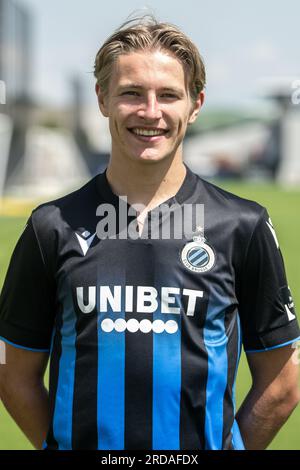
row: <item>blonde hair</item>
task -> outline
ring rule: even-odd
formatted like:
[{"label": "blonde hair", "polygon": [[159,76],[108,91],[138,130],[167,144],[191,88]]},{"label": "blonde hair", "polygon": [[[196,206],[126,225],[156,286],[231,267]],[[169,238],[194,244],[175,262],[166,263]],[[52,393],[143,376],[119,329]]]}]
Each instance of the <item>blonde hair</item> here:
[{"label": "blonde hair", "polygon": [[149,51],[160,50],[171,54],[180,60],[187,74],[189,85],[189,93],[194,102],[197,98],[198,94],[204,89],[206,80],[205,68],[203,60],[197,48],[191,40],[181,31],[175,26],[171,24],[158,22],[152,15],[147,15],[127,21],[110,36],[104,43],[99,50],[96,55],[94,67],[94,75],[100,88],[105,95],[108,92],[109,82],[112,72],[113,65],[119,56],[137,51]]}]

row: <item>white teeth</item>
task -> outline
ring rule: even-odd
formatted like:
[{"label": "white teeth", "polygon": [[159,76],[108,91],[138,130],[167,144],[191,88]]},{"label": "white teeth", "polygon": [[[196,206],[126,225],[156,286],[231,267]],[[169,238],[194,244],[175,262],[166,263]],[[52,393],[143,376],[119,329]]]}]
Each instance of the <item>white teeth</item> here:
[{"label": "white teeth", "polygon": [[136,129],[132,129],[132,132],[137,135],[150,136],[164,135],[164,131],[162,130],[150,130],[135,128]]}]

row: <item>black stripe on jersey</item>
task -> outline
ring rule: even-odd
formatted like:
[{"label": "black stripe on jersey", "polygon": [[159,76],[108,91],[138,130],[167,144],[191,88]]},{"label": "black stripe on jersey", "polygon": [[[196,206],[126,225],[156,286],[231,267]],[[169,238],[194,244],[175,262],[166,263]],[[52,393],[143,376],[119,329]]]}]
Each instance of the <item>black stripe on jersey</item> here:
[{"label": "black stripe on jersey", "polygon": [[[133,333],[126,331],[125,342],[126,357],[125,362],[125,429],[124,444],[126,450],[133,449],[152,449],[152,414],[153,392],[153,333],[145,334],[140,331]],[[127,259],[126,264],[126,285],[154,286],[154,257],[150,253],[153,248],[147,241],[137,240],[128,243]],[[133,305],[133,313],[126,313],[126,321],[133,317],[139,321],[146,319],[153,321],[153,313],[144,313],[136,311],[136,305]],[[147,259],[147,265],[143,264]]]},{"label": "black stripe on jersey", "polygon": [[[208,298],[197,299],[194,317],[188,317],[182,313],[181,348],[181,392],[180,415],[180,449],[205,449],[205,416],[206,388],[208,372],[208,356],[205,348],[204,341],[203,332],[208,304]],[[199,289],[198,284],[190,282],[189,289]],[[183,309],[187,311],[187,300],[183,298]]]},{"label": "black stripe on jersey", "polygon": [[224,322],[226,334],[228,338],[227,348],[227,357],[231,359],[228,361],[227,384],[224,396],[223,409],[223,434],[222,449],[227,450],[233,450],[232,439],[232,433],[231,431],[234,420],[234,407],[232,394],[236,370],[239,351],[239,339],[237,313],[235,306],[231,306],[226,309]]},{"label": "black stripe on jersey", "polygon": [[57,389],[59,373],[59,364],[62,351],[61,344],[61,338],[62,316],[62,309],[58,312],[55,326],[55,330],[52,347],[52,353],[50,361],[50,371],[49,384],[50,382],[49,391],[50,389],[49,398],[50,420],[50,424],[46,441],[47,446],[46,450],[58,450],[58,443],[54,437],[53,426],[53,421],[55,409],[55,405]]},{"label": "black stripe on jersey", "polygon": [[[90,313],[82,313],[78,305],[76,289],[72,289],[72,294],[73,308],[76,319],[75,327],[76,335],[75,350],[76,348],[76,359],[74,375],[73,407],[72,412],[72,449],[89,450],[94,450],[98,448],[97,398],[98,355],[97,305]],[[72,275],[72,286],[83,286],[83,301],[85,305],[89,303],[87,296],[89,286],[94,285],[95,281],[95,274],[97,271],[97,262],[85,273],[84,283],[80,274],[80,270],[73,270]],[[88,257],[92,256],[92,249],[91,247],[85,258],[81,258],[83,267]]]}]

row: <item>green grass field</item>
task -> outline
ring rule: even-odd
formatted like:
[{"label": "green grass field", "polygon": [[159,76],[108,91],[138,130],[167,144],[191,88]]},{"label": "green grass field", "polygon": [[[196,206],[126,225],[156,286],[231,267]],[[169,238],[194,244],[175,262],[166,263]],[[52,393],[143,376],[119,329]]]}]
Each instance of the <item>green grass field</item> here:
[{"label": "green grass field", "polygon": [[[300,199],[300,191],[286,191],[273,185],[228,183],[223,187],[243,197],[256,200],[268,208],[279,239],[284,257],[290,285],[296,305],[300,305],[300,292],[298,288],[300,282],[299,260],[300,262],[298,235],[300,231],[300,219],[299,215]],[[14,245],[25,224],[27,217],[7,217],[0,217],[0,286],[2,286],[3,280]],[[0,450],[23,449],[33,449],[28,441],[9,416],[0,401]],[[299,431],[300,427],[300,406],[299,406],[271,444],[270,449],[283,450],[291,449],[296,450],[300,449]],[[248,371],[246,358],[243,353],[241,360],[237,381],[237,407],[241,403],[251,385],[251,379]]]}]

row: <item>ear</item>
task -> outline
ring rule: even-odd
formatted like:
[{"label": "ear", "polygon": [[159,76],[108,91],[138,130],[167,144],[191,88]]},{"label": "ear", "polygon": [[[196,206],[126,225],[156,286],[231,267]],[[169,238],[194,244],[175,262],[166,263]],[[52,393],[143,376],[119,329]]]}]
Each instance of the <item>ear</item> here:
[{"label": "ear", "polygon": [[101,90],[99,85],[97,82],[95,86],[95,91],[97,96],[99,108],[104,117],[108,117],[108,113],[107,98]]},{"label": "ear", "polygon": [[193,104],[191,113],[190,117],[188,121],[188,124],[192,124],[196,119],[204,102],[205,96],[204,91],[201,91],[198,96],[196,101]]}]

